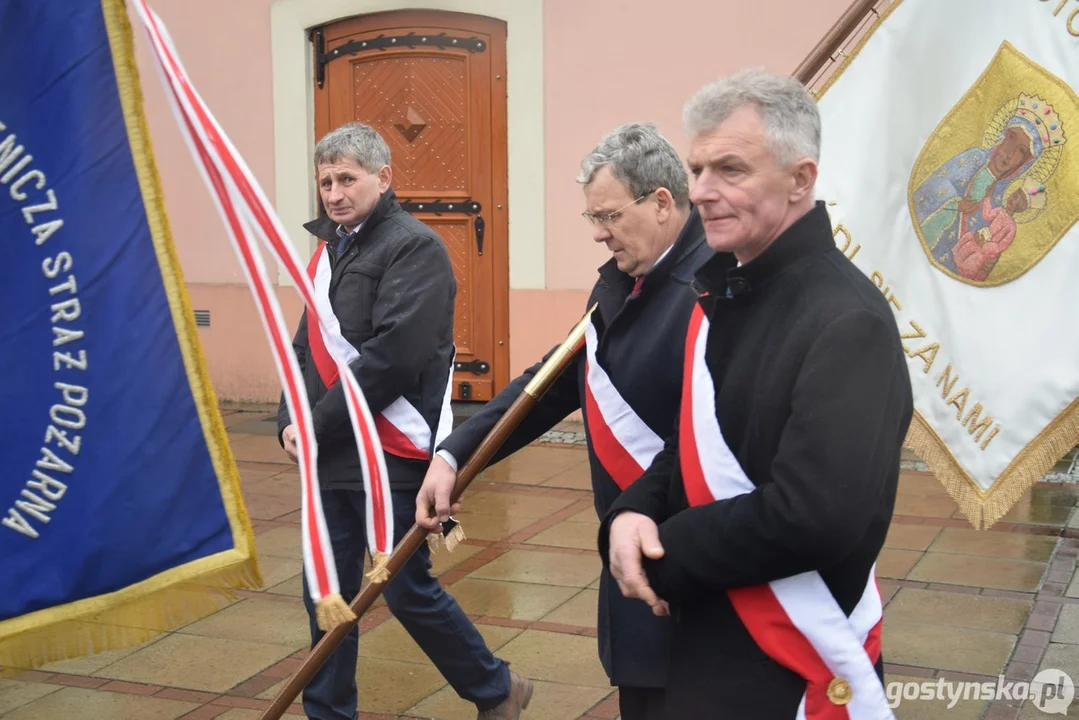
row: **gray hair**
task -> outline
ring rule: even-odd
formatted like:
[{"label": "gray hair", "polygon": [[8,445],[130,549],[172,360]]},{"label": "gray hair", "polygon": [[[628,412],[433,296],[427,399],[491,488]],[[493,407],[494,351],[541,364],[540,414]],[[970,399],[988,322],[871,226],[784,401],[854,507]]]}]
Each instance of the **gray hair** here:
[{"label": "gray hair", "polygon": [[772,152],[781,166],[788,167],[802,158],[810,158],[815,162],[819,161],[821,134],[821,122],[816,102],[806,88],[792,77],[775,74],[761,68],[750,68],[705,86],[694,95],[684,108],[683,120],[687,133],[694,138],[713,130],[741,106],[748,104],[755,106],[761,115]]},{"label": "gray hair", "polygon": [[346,158],[354,161],[369,173],[376,174],[383,165],[390,165],[390,149],[381,135],[368,125],[358,122],[349,122],[328,133],[319,140],[314,150],[314,162],[316,171],[322,164],[335,163]]},{"label": "gray hair", "polygon": [[677,206],[684,207],[689,203],[688,177],[685,168],[675,148],[657,129],[654,123],[628,123],[608,133],[582,162],[577,182],[586,185],[592,182],[596,174],[602,167],[609,166],[612,175],[627,188],[634,199],[664,186],[671,194]]}]

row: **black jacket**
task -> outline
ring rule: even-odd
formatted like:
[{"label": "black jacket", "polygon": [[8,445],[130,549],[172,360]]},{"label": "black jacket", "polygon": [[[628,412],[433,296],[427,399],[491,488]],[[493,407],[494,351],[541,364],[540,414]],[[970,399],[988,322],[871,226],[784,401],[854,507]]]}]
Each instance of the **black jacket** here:
[{"label": "black jacket", "polygon": [[[597,302],[600,329],[597,358],[624,399],[660,438],[669,435],[676,421],[682,372],[682,340],[696,296],[690,285],[693,274],[713,253],[707,245],[698,211],[694,209],[669,253],[647,273],[638,297],[629,297],[635,280],[617,269],[614,259],[602,266],[586,308]],[[601,575],[598,623],[599,651],[604,668],[615,686],[662,687],[666,681],[670,620],[656,617],[640,602],[624,598],[606,571]],[[583,350],[574,364],[564,371],[493,457],[493,464],[538,438],[572,412],[583,407],[585,366]],[[460,426],[440,445],[463,464],[543,364],[539,362],[526,371],[489,402],[483,410]],[[596,511],[601,519],[622,491],[598,461],[588,436],[588,447]]]},{"label": "black jacket", "polygon": [[688,509],[679,463],[676,431],[647,472],[616,501],[600,528],[600,555],[607,564],[610,519],[626,509],[643,513],[658,522],[664,558],[644,561],[648,579],[659,596],[670,602],[675,625],[665,717],[794,718],[805,687],[801,679],[766,656],[753,641],[727,599],[725,588],[756,585],[817,569],[841,607],[848,615],[857,604],[888,530],[896,494],[901,448],[913,411],[912,390],[896,321],[880,291],[835,246],[827,212],[821,202],[753,261],[733,270],[710,261],[696,274],[701,306],[710,322],[705,358],[716,389],[717,418],[724,438],[756,489],[740,496]]},{"label": "black jacket", "polygon": [[[312,234],[326,242],[332,268],[328,295],[344,336],[361,355],[351,366],[373,415],[377,415],[401,395],[421,413],[432,429],[432,443],[439,418],[453,355],[453,330],[456,284],[451,262],[443,241],[433,230],[403,210],[391,188],[383,194],[341,256],[336,257],[337,224],[324,215],[304,226]],[[313,362],[308,361],[307,313],[305,309],[292,345],[305,378],[319,450],[318,472],[323,489],[362,489],[362,470],[340,381],[328,393]],[[419,489],[429,462],[399,457],[386,452],[385,457],[392,490]],[[283,395],[279,409],[279,435],[291,421]]]}]

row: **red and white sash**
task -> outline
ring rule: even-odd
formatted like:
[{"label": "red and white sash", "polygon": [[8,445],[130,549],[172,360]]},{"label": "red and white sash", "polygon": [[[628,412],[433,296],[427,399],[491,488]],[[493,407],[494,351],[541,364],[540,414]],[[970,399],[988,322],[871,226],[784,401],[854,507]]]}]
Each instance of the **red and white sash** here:
[{"label": "red and white sash", "polygon": [[[881,653],[882,603],[873,567],[861,599],[849,617],[845,614],[816,570],[757,586],[729,589],[728,596],[742,621],[760,648],[778,663],[805,678],[807,686],[796,716],[799,720],[874,720],[894,717],[874,665]],[[755,489],[722,436],[716,413],[714,384],[705,360],[709,323],[698,304],[693,311],[687,335],[680,427],[680,464],[689,505],[697,506],[751,492]]]},{"label": "red and white sash", "polygon": [[[329,288],[332,270],[324,241],[320,243],[308,266],[308,274],[313,283],[315,305],[326,326],[324,334],[317,323],[308,323],[308,333],[311,355],[320,376],[327,388],[332,388],[339,379],[338,367],[331,357],[335,355],[345,359],[347,365],[359,358],[359,351],[341,334],[340,325],[329,300]],[[419,411],[403,397],[399,397],[374,418],[383,450],[400,457],[426,460],[430,459],[431,428]],[[434,445],[442,441],[452,428],[452,411],[451,407],[453,362],[451,358],[447,383],[443,399]]]},{"label": "red and white sash", "polygon": [[586,364],[585,387],[586,417],[591,443],[598,460],[617,485],[624,490],[643,474],[655,456],[663,447],[663,440],[645,424],[622,397],[596,358],[598,335],[592,318],[586,326]]}]

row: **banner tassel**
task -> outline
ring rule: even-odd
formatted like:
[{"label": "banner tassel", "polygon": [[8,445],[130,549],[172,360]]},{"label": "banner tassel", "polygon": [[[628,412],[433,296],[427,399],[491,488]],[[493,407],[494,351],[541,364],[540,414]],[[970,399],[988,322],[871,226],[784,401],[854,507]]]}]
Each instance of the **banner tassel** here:
[{"label": "banner tassel", "polygon": [[357,617],[339,593],[330,593],[316,602],[316,618],[319,629],[326,632],[341,624],[355,621]]},{"label": "banner tassel", "polygon": [[379,552],[372,555],[372,568],[365,576],[373,583],[384,583],[388,581],[390,574],[388,569],[388,565],[390,557],[390,553],[383,553]]}]

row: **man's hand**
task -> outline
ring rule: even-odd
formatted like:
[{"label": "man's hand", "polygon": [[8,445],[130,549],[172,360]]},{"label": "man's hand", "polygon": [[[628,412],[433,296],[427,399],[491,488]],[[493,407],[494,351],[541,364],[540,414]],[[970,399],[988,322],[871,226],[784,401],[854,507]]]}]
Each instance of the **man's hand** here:
[{"label": "man's hand", "polygon": [[641,560],[642,554],[650,559],[658,559],[664,556],[664,550],[659,540],[657,524],[642,513],[624,512],[613,520],[610,527],[609,552],[611,573],[624,597],[641,599],[649,605],[656,616],[665,616],[669,614],[668,603],[658,597],[649,585]]},{"label": "man's hand", "polygon": [[440,523],[448,520],[450,515],[460,511],[460,504],[456,503],[451,506],[450,499],[456,480],[456,472],[443,458],[436,455],[430,465],[421,488],[417,496],[415,521],[417,525],[432,532],[440,530]]},{"label": "man's hand", "polygon": [[282,433],[283,446],[286,453],[293,462],[298,462],[297,433],[294,423],[286,426]]}]

